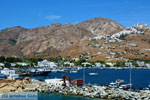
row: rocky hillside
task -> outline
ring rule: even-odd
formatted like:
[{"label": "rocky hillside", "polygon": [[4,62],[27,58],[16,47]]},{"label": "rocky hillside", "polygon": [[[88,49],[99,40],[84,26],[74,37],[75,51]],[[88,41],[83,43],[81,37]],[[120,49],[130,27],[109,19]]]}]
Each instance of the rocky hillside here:
[{"label": "rocky hillside", "polygon": [[17,27],[8,28],[0,31],[0,55],[2,55],[15,56],[22,55],[20,51],[19,52],[18,48],[16,48],[17,39],[18,39],[20,33],[28,30],[19,26],[15,26]]},{"label": "rocky hillside", "polygon": [[112,20],[107,18],[99,17],[98,18],[94,18],[83,22],[77,24],[77,26],[85,29],[92,33],[92,34],[97,35],[112,34],[116,33],[117,32],[121,31],[126,28],[124,28],[124,27]]},{"label": "rocky hillside", "polygon": [[117,23],[109,19],[99,17],[101,18],[94,18],[74,25],[70,23],[66,24],[63,25],[59,23],[53,24],[49,26],[44,27],[40,27],[32,29],[25,29],[21,27],[18,27],[8,28],[0,31],[0,53],[1,55],[10,56],[26,56],[30,57],[37,56],[48,56],[56,54],[59,52],[65,51],[67,49],[77,45],[80,46],[82,46],[82,42],[88,39],[89,38],[94,37],[101,34],[112,34],[116,32],[118,32],[124,29],[124,27]]},{"label": "rocky hillside", "polygon": [[105,61],[109,62],[124,61],[128,61],[128,59],[133,59],[146,60],[150,60],[150,27],[144,24],[139,24],[135,25],[125,29],[125,30],[118,32],[112,35],[101,35],[91,38],[87,39],[89,40],[82,41],[82,46],[77,45],[65,50],[59,54],[53,56],[58,56],[60,55],[64,57],[70,57],[70,59],[79,58],[85,58],[86,60],[95,61]]}]

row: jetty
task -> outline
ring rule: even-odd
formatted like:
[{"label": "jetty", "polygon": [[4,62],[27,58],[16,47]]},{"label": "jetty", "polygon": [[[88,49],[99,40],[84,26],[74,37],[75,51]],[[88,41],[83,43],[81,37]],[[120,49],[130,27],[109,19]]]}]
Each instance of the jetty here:
[{"label": "jetty", "polygon": [[150,91],[141,91],[137,92],[133,91],[129,91],[116,88],[112,88],[105,86],[93,86],[95,85],[87,86],[89,85],[81,86],[72,86],[74,85],[67,87],[64,86],[56,87],[44,84],[42,84],[36,89],[38,92],[51,93],[58,93],[66,95],[68,95],[66,94],[73,95],[86,97],[93,98],[106,99],[123,100],[150,100]]},{"label": "jetty", "polygon": [[52,94],[50,93],[55,93],[67,95],[73,95],[87,97],[91,98],[106,99],[123,100],[150,100],[150,90],[143,90],[135,91],[125,90],[117,88],[112,88],[108,86],[103,86],[91,85],[87,85],[79,86],[70,84],[69,86],[58,86],[47,84],[46,82],[42,81],[35,80],[28,77],[26,77],[26,78],[22,80],[18,80],[2,79],[0,81],[0,93],[7,92],[32,92],[47,93]]}]

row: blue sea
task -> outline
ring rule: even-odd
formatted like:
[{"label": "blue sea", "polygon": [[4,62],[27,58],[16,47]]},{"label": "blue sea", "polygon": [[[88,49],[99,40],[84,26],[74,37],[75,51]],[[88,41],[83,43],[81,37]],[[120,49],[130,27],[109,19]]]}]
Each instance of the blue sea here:
[{"label": "blue sea", "polygon": [[79,96],[67,95],[53,94],[49,94],[39,93],[39,95],[37,96],[39,96],[38,100],[104,100],[102,99],[93,99]]},{"label": "blue sea", "polygon": [[[114,81],[118,79],[122,79],[123,80],[127,83],[131,82],[130,81],[130,70],[128,69],[119,70],[113,69],[107,69],[91,68],[85,68],[87,69],[82,69],[77,73],[68,73],[70,72],[56,73],[52,72],[47,76],[37,76],[31,77],[37,79],[44,81],[45,79],[52,78],[62,78],[62,74],[69,76],[72,80],[75,79],[83,78],[83,72],[85,72],[85,83],[88,84],[104,85],[108,85],[109,83]],[[150,69],[133,69],[131,70],[132,80],[133,88],[139,89],[137,88],[143,88],[147,87],[150,81]],[[40,94],[39,99],[40,100],[54,100],[54,98],[56,98],[55,100],[92,100],[94,99],[85,98],[74,96],[69,96],[54,94]],[[95,76],[91,76],[87,74],[91,72],[95,72],[99,74],[100,75]]]}]

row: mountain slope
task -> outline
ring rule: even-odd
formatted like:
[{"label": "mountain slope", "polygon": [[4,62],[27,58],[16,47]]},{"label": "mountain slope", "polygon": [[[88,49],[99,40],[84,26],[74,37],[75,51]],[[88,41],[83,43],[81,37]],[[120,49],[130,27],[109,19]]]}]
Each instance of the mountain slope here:
[{"label": "mountain slope", "polygon": [[[79,23],[74,25],[69,23],[67,24],[62,24],[58,23],[50,25],[51,26],[40,27],[32,29],[25,29],[20,27],[16,27],[10,28],[0,31],[0,35],[6,34],[8,34],[3,36],[4,41],[6,38],[5,46],[4,44],[3,46],[4,42],[1,42],[2,47],[1,45],[0,53],[1,55],[5,55],[12,56],[12,55],[17,56],[29,56],[27,57],[43,56],[43,57],[59,53],[60,52],[64,51],[69,48],[73,46],[77,45],[82,47],[82,42],[88,39],[89,38],[94,37],[100,34],[112,34],[116,32],[118,32],[124,29],[124,27],[109,19],[99,17],[101,18],[95,18]],[[13,36],[12,35],[11,37],[12,33],[14,33]]]},{"label": "mountain slope", "polygon": [[124,61],[128,61],[128,59],[148,60],[150,60],[150,27],[146,26],[148,25],[141,24],[137,24],[137,25],[132,26],[120,32],[116,33],[112,35],[102,35],[91,38],[82,42],[82,46],[74,46],[56,55],[53,56],[56,57],[60,55],[61,55],[64,57],[70,57],[70,59],[74,58],[78,58],[82,57],[90,61],[104,61],[111,62]]},{"label": "mountain slope", "polygon": [[16,56],[21,55],[20,50],[19,52],[18,48],[16,48],[16,45],[18,37],[21,32],[27,31],[28,30],[19,26],[15,26],[17,27],[8,28],[0,31],[0,55],[4,55],[13,56],[13,55]]},{"label": "mountain slope", "polygon": [[81,27],[88,30],[90,32],[95,35],[98,35],[111,34],[121,31],[126,28],[123,27],[123,26],[119,24],[114,21],[107,18],[100,17],[96,17],[98,18],[94,18],[83,22],[77,24],[78,27]]}]

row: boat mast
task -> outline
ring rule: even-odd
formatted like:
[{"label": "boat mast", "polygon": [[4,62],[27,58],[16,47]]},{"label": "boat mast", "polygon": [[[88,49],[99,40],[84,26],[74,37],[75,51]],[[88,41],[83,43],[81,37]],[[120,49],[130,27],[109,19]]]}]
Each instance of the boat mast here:
[{"label": "boat mast", "polygon": [[85,85],[85,66],[84,64],[83,71],[83,79]]},{"label": "boat mast", "polygon": [[132,78],[131,69],[132,65],[130,68],[130,92],[132,88]]}]

